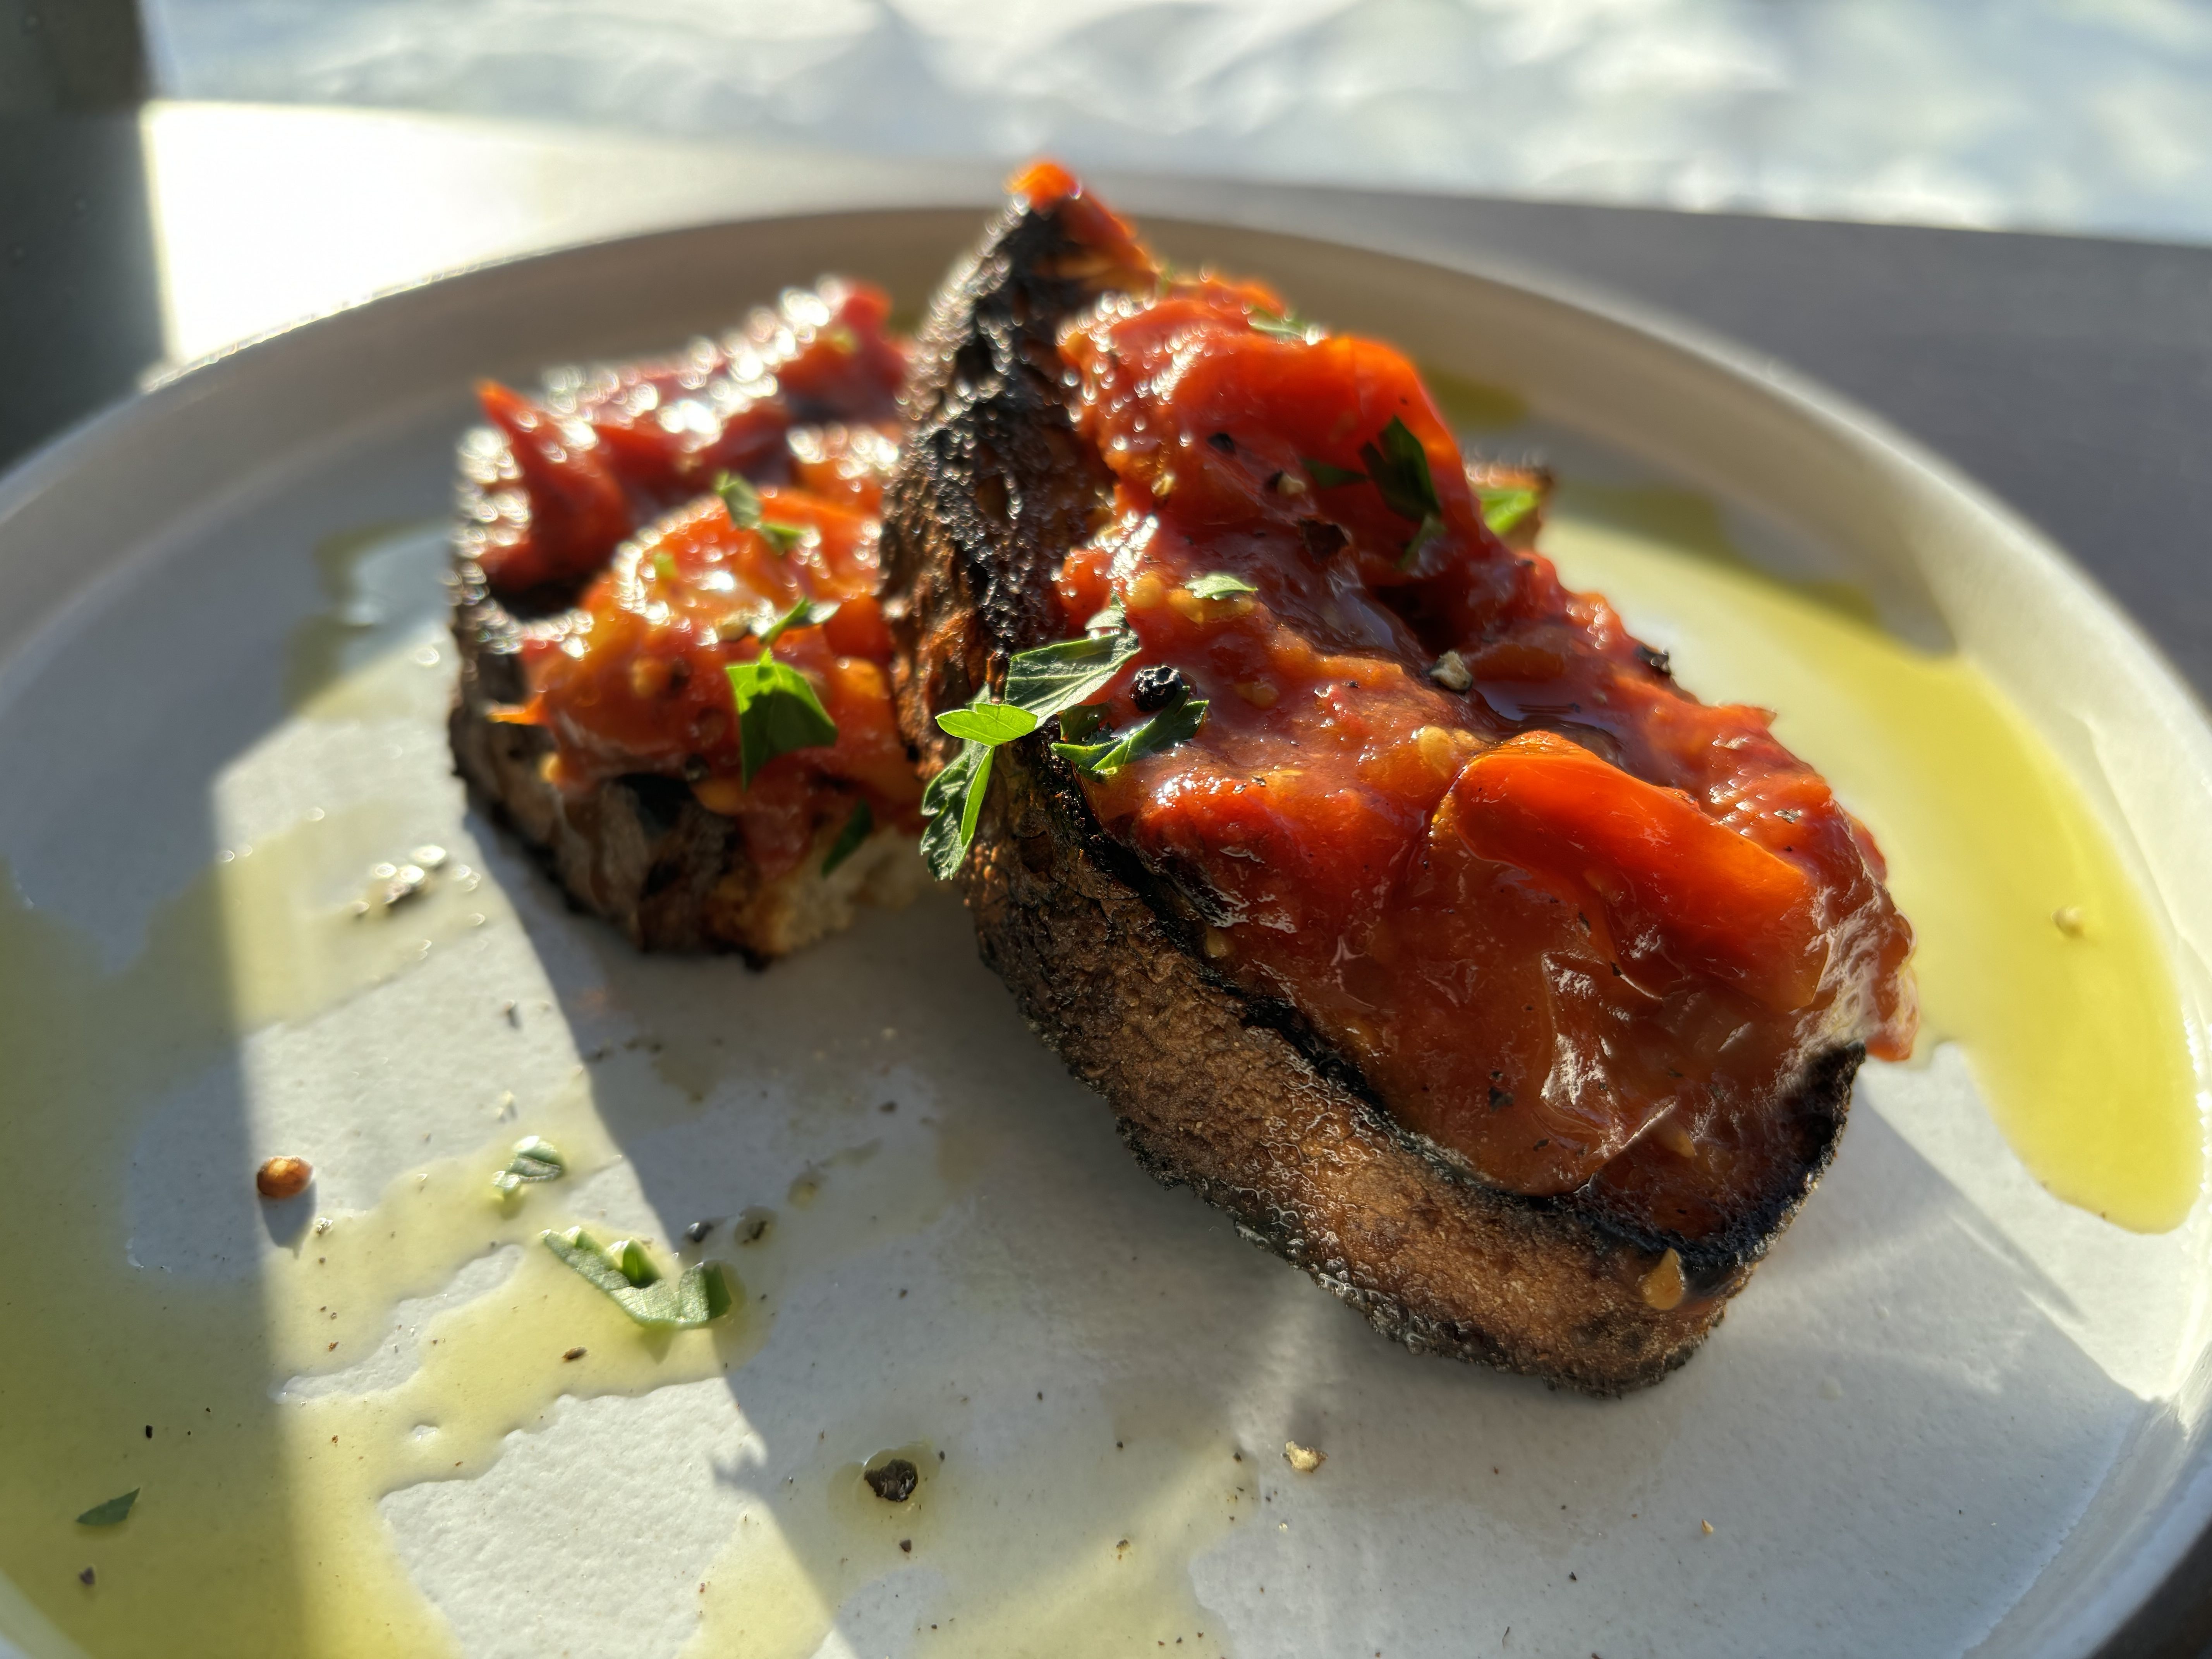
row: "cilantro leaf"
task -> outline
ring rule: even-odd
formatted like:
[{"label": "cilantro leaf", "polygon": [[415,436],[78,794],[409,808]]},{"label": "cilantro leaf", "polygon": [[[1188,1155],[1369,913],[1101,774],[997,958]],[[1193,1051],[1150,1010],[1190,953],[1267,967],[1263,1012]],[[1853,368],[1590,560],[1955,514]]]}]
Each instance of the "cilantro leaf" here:
[{"label": "cilantro leaf", "polygon": [[545,1232],[543,1241],[556,1257],[617,1304],[635,1323],[652,1328],[684,1329],[703,1326],[728,1314],[734,1300],[726,1270],[718,1263],[698,1263],[687,1267],[674,1282],[663,1278],[635,1240],[618,1241],[612,1248],[601,1245],[579,1225],[564,1233]]},{"label": "cilantro leaf", "polygon": [[1367,482],[1367,474],[1357,471],[1344,468],[1310,457],[1300,456],[1300,463],[1316,486],[1326,489]]},{"label": "cilantro leaf", "polygon": [[492,1177],[492,1184],[501,1194],[512,1194],[526,1183],[538,1183],[560,1179],[567,1171],[565,1158],[553,1145],[533,1134],[516,1142],[509,1164]]},{"label": "cilantro leaf", "polygon": [[1520,485],[1478,485],[1476,493],[1484,522],[1493,533],[1503,537],[1539,509],[1542,501],[1538,490]]},{"label": "cilantro leaf", "polygon": [[800,597],[789,610],[769,623],[754,624],[753,631],[760,636],[764,651],[769,650],[789,629],[816,626],[824,623],[837,612],[840,607],[837,602],[824,602]]},{"label": "cilantro leaf", "polygon": [[1195,597],[1203,599],[1215,599],[1258,592],[1256,586],[1249,581],[1229,572],[1215,571],[1201,574],[1185,584],[1187,590]]},{"label": "cilantro leaf", "polygon": [[1206,700],[1191,698],[1186,690],[1172,702],[1124,732],[1088,744],[1062,742],[1053,744],[1054,752],[1092,780],[1103,780],[1134,760],[1166,749],[1194,735],[1203,724],[1209,704]]},{"label": "cilantro leaf", "polygon": [[1360,453],[1385,504],[1396,515],[1419,524],[1433,515],[1441,517],[1441,507],[1425,448],[1400,416],[1394,416],[1376,441],[1363,446]]},{"label": "cilantro leaf", "polygon": [[142,1488],[133,1488],[129,1492],[96,1504],[76,1516],[76,1523],[85,1527],[101,1528],[120,1524],[131,1511]]},{"label": "cilantro leaf", "polygon": [[939,714],[936,724],[950,735],[993,746],[1012,741],[1034,731],[1040,723],[1036,715],[1012,702],[985,702]]},{"label": "cilantro leaf", "polygon": [[723,499],[734,525],[740,529],[754,531],[766,537],[779,556],[787,556],[811,533],[808,526],[763,519],[761,496],[751,483],[740,475],[725,472],[717,476],[713,490]]},{"label": "cilantro leaf", "polygon": [[863,800],[858,803],[825,856],[819,872],[826,877],[845,861],[867,841],[874,828],[873,814],[869,802]]},{"label": "cilantro leaf", "polygon": [[1279,315],[1255,308],[1248,313],[1248,323],[1252,331],[1277,338],[1307,343],[1316,331],[1313,325],[1292,313],[1285,313]]},{"label": "cilantro leaf", "polygon": [[1009,661],[1005,688],[1005,702],[1030,712],[1039,722],[1092,696],[1142,649],[1136,632],[1121,624],[1110,632],[1100,632],[1017,653]]},{"label": "cilantro leaf", "polygon": [[833,746],[838,739],[837,726],[822,706],[810,682],[795,669],[775,660],[766,647],[757,659],[726,666],[739,724],[741,782],[747,787],[759,769],[778,757],[801,748]]}]

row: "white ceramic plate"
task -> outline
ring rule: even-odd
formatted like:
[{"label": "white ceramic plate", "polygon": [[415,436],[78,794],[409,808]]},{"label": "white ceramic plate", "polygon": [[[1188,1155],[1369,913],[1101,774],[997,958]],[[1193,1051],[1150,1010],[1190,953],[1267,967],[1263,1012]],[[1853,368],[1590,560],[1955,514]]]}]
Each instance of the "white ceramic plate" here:
[{"label": "white ceramic plate", "polygon": [[[209,872],[290,848],[297,880],[334,904],[366,848],[439,841],[483,879],[423,910],[422,940],[321,983],[239,909],[199,938],[248,1030],[125,1098],[80,1142],[47,1120],[59,1098],[0,1054],[11,1133],[93,1195],[100,1225],[37,1241],[43,1255],[265,1297],[270,1352],[250,1452],[274,1485],[234,1501],[293,1509],[296,1550],[249,1582],[337,1650],[362,1607],[323,1558],[343,1483],[302,1424],[411,1387],[435,1333],[536,1272],[513,1229],[377,1318],[373,1358],[292,1364],[303,1224],[258,1212],[249,1172],[268,1152],[312,1152],[317,1214],[388,1217],[411,1181],[544,1121],[590,1146],[561,1212],[669,1240],[691,1218],[775,1210],[773,1240],[723,1249],[749,1287],[747,1334],[666,1386],[551,1381],[527,1414],[477,1426],[464,1477],[411,1479],[379,1501],[367,1540],[469,1655],[1186,1651],[1253,1655],[2086,1653],[2126,1619],[2212,1516],[2205,1419],[2205,1206],[2175,1233],[2125,1236],[2055,1203],[2011,1162],[1958,1067],[1869,1073],[1838,1166],[1704,1352],[1662,1387],[1612,1403],[1403,1353],[1185,1194],[1156,1188],[1121,1152],[1103,1109],[1025,1031],[942,893],[761,976],[725,962],[642,963],[560,902],[464,805],[441,750],[437,533],[471,378],[667,346],[823,270],[871,275],[917,303],[980,222],[967,210],[852,214],[682,231],[491,268],[383,299],[197,367],[48,449],[0,486],[0,854],[54,956],[31,974],[86,1011],[164,941]],[[1153,225],[1166,251],[1271,276],[1307,310],[1522,396],[1562,444],[1710,492],[1785,548],[1858,579],[1904,630],[1954,640],[1999,684],[2073,774],[2150,894],[2194,1018],[2212,918],[2212,732],[2140,635],[2046,544],[1940,465],[1837,400],[1709,343],[1497,279],[1256,232]],[[145,1488],[131,1532],[82,1541],[100,1585],[0,1582],[0,1654],[136,1651],[119,1615],[161,1543],[167,1440],[141,1447],[135,1415],[79,1492],[0,1480],[0,1504],[70,1514],[116,1485]],[[853,1462],[902,1445],[943,1454],[918,1508],[887,1522],[853,1495]],[[465,1437],[469,1398],[412,1433]],[[159,1035],[105,1028],[94,1046],[126,1055]],[[1328,1453],[1311,1476],[1285,1467],[1290,1438]],[[319,699],[304,694],[332,663],[362,672]],[[365,560],[333,538],[395,526]],[[303,822],[354,826],[319,853]]]}]

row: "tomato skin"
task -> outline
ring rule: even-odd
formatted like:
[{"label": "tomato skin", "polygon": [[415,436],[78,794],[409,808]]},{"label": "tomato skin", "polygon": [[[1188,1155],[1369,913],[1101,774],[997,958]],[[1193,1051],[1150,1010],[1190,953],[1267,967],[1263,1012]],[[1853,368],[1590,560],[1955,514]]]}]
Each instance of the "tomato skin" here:
[{"label": "tomato skin", "polygon": [[562,422],[538,404],[495,381],[481,382],[477,393],[486,416],[507,438],[531,508],[526,531],[517,539],[490,550],[482,556],[487,577],[498,589],[515,591],[580,580],[594,568],[631,528],[630,507],[620,481],[611,469],[589,425],[574,421]]},{"label": "tomato skin", "polygon": [[[759,307],[742,328],[719,340],[700,340],[676,356],[558,374],[546,400],[534,400],[492,381],[478,386],[479,403],[508,450],[514,485],[495,508],[476,515],[495,527],[475,549],[493,591],[509,596],[582,582],[601,568],[623,537],[712,488],[724,472],[762,482],[786,482],[827,443],[836,451],[814,480],[818,493],[842,494],[879,511],[880,483],[896,449],[896,398],[911,348],[887,328],[890,297],[877,285],[829,276],[811,290],[787,290],[776,308]],[[888,450],[824,428],[888,434]]]},{"label": "tomato skin", "polygon": [[1471,759],[1453,785],[1458,830],[1476,854],[1526,872],[1560,896],[1601,911],[1620,957],[1658,955],[1686,968],[1732,978],[1765,1006],[1784,1013],[1808,1006],[1818,991],[1828,943],[1817,921],[1814,882],[1798,866],[1722,825],[1680,792],[1644,782],[1577,744],[1548,732],[1531,731],[1510,738]]},{"label": "tomato skin", "polygon": [[[1173,665],[1209,706],[1196,735],[1084,787],[1102,826],[1202,901],[1208,962],[1255,994],[1288,1000],[1409,1127],[1510,1189],[1538,1195],[1592,1188],[1648,1224],[1694,1237],[1755,1203],[1795,1145],[1778,1110],[1814,1057],[1856,1041],[1882,1054],[1909,1052],[1915,1023],[1908,927],[1883,890],[1881,855],[1816,773],[1773,739],[1764,710],[1699,703],[1671,680],[1601,598],[1570,592],[1541,555],[1507,548],[1483,521],[1454,439],[1410,362],[1376,341],[1300,334],[1269,289],[1209,278],[1167,283],[1152,299],[1110,301],[1062,333],[1061,353],[1081,389],[1074,421],[1116,479],[1110,527],[1065,558],[1055,586],[1070,631],[1117,599],[1143,650],[1099,700],[1113,730],[1140,719],[1130,687],[1139,665]],[[1419,448],[1434,501],[1418,520],[1376,482],[1407,463],[1384,446],[1394,422]],[[1203,599],[1193,585],[1219,573],[1251,588]],[[1464,666],[1463,692],[1431,672],[1447,650]]]}]

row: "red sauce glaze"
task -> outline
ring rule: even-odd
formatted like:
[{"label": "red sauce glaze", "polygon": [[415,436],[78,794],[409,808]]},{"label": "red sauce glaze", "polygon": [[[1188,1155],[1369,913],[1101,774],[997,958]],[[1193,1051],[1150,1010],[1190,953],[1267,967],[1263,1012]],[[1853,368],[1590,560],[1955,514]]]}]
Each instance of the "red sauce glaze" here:
[{"label": "red sauce glaze", "polygon": [[465,506],[477,524],[471,550],[495,592],[514,593],[582,580],[602,567],[616,543],[661,513],[708,489],[721,471],[781,483],[793,476],[788,442],[793,430],[836,422],[896,432],[896,395],[905,374],[907,346],[885,331],[890,297],[873,285],[827,277],[815,290],[787,290],[776,309],[757,309],[744,328],[720,340],[699,339],[681,356],[558,377],[544,404],[489,381],[478,387],[483,411],[506,441]]},{"label": "red sauce glaze", "polygon": [[[555,741],[549,775],[579,793],[613,776],[644,773],[684,778],[704,805],[738,820],[750,860],[769,878],[791,872],[866,802],[876,823],[918,835],[921,787],[894,722],[888,681],[892,647],[878,597],[880,500],[897,453],[895,395],[904,371],[906,344],[884,331],[889,301],[880,289],[829,278],[814,293],[792,292],[723,342],[699,341],[681,358],[553,377],[544,404],[493,385],[482,388],[484,407],[505,443],[464,455],[474,489],[475,552],[495,592],[571,606],[558,620],[530,631],[522,650],[530,698],[502,718],[544,727]],[[839,606],[822,624],[785,632],[775,655],[805,676],[837,728],[836,744],[781,754],[743,783],[737,720],[726,667],[759,656],[755,629],[805,597]],[[806,532],[787,550],[760,531],[738,528],[712,483],[725,471],[757,483],[763,520]]]},{"label": "red sauce glaze", "polygon": [[[515,717],[545,727],[556,740],[556,781],[581,789],[611,776],[643,771],[690,778],[702,803],[738,821],[751,860],[770,878],[795,868],[826,828],[833,835],[864,799],[878,822],[920,834],[920,786],[893,718],[888,672],[893,646],[878,604],[878,524],[872,516],[800,489],[767,485],[760,491],[764,518],[811,529],[805,543],[781,555],[763,533],[737,528],[720,496],[702,496],[624,545],[556,636],[533,638],[524,649],[533,698]],[[726,666],[759,656],[755,625],[785,612],[799,597],[837,603],[838,610],[821,625],[788,629],[774,646],[776,659],[805,673],[838,730],[836,744],[781,754],[742,783],[738,737]]]},{"label": "red sauce glaze", "polygon": [[[1884,890],[1881,855],[1820,776],[1774,739],[1762,710],[1704,705],[1674,684],[1601,598],[1565,590],[1547,559],[1508,550],[1484,525],[1454,439],[1406,357],[1372,340],[1258,332],[1250,315],[1285,310],[1266,289],[1208,279],[1173,283],[1149,301],[1116,301],[1063,335],[1062,353],[1082,385],[1078,423],[1116,478],[1112,527],[1066,559],[1058,589],[1072,630],[1118,594],[1151,665],[1173,665],[1212,705],[1196,737],[1085,787],[1102,825],[1197,896],[1215,919],[1204,946],[1217,967],[1251,990],[1285,998],[1360,1069],[1397,1117],[1510,1189],[1553,1194],[1595,1183],[1650,1224],[1698,1237],[1751,1204],[1784,1150],[1773,1113],[1814,1054],[1853,1040],[1888,1058],[1909,1053],[1916,1022],[1908,927]],[[1391,509],[1372,482],[1314,482],[1357,470],[1394,416],[1419,440],[1442,519],[1409,559],[1418,524]],[[1200,599],[1188,584],[1214,570],[1243,578],[1257,592]],[[1445,650],[1461,653],[1474,684],[1459,693],[1430,673]],[[1131,667],[1105,700],[1115,726],[1135,721]]]}]

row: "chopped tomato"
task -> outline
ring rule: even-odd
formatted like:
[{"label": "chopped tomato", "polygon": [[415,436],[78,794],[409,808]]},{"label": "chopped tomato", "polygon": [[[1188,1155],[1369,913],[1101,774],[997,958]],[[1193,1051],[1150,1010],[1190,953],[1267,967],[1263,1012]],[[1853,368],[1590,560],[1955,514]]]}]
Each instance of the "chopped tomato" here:
[{"label": "chopped tomato", "polygon": [[1778,1110],[1815,1055],[1850,1042],[1899,1055],[1913,1038],[1909,929],[1884,890],[1880,854],[1814,770],[1774,740],[1762,710],[1704,705],[1677,686],[1601,598],[1569,592],[1541,556],[1506,547],[1485,525],[1454,438],[1410,362],[1385,344],[1306,329],[1268,289],[1208,278],[1166,282],[1151,300],[1111,300],[1064,332],[1060,349],[1082,392],[1076,422],[1116,479],[1109,526],[1066,558],[1057,581],[1070,631],[1117,598],[1143,648],[1102,702],[1113,729],[1142,719],[1131,685],[1138,668],[1172,666],[1209,708],[1195,735],[1085,786],[1103,826],[1188,890],[1208,919],[1208,961],[1255,994],[1286,1000],[1363,1074],[1397,1119],[1509,1188],[1540,1194],[1596,1184],[1654,1224],[1694,1237],[1738,1212],[1795,1149]]}]

